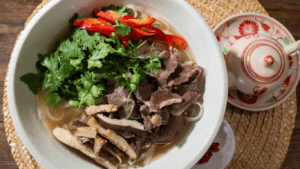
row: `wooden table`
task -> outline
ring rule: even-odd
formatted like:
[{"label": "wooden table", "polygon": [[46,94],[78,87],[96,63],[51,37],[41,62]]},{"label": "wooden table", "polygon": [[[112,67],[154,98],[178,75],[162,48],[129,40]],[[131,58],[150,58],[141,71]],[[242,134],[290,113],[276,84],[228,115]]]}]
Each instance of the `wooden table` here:
[{"label": "wooden table", "polygon": [[[3,120],[3,116],[2,107],[3,102],[2,98],[3,94],[3,86],[5,78],[7,67],[12,49],[18,34],[22,29],[23,31],[25,21],[41,1],[42,0],[1,0],[0,3],[0,85],[0,98],[1,96],[0,105],[0,169],[17,169],[15,162],[11,154],[10,148],[7,142],[5,135]],[[270,15],[278,20],[289,29],[295,38],[296,39],[300,39],[300,0],[259,0],[264,7],[266,8]],[[294,129],[289,148],[286,158],[281,168],[284,169],[296,169],[300,168],[300,98],[300,85],[297,86],[298,113],[295,124],[295,129]]]}]

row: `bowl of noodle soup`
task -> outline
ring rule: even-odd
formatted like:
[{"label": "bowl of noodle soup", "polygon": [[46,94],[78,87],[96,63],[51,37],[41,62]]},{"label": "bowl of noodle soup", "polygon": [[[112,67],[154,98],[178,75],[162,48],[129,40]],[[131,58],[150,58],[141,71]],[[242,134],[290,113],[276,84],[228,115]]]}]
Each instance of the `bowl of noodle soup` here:
[{"label": "bowl of noodle soup", "polygon": [[[52,0],[42,9],[35,15],[22,33],[13,52],[9,67],[8,77],[8,99],[11,116],[17,132],[25,146],[35,159],[45,168],[88,168],[95,169],[100,167],[92,160],[82,156],[78,150],[73,150],[62,144],[53,137],[52,130],[57,126],[68,128],[71,121],[80,117],[83,110],[70,108],[64,100],[57,109],[43,103],[46,101],[40,98],[46,93],[41,92],[36,96],[29,90],[27,85],[20,81],[20,77],[26,73],[31,72],[37,73],[35,66],[37,59],[37,54],[42,53],[47,53],[61,37],[68,32],[68,22],[75,12],[82,16],[89,17],[94,8],[99,8],[113,4],[117,6],[125,6],[132,10],[134,17],[145,18],[149,15],[157,19],[155,23],[158,27],[167,34],[174,34],[182,37],[187,41],[187,46],[185,50],[181,50],[182,56],[181,62],[192,61],[204,68],[201,77],[201,82],[195,86],[201,91],[201,97],[200,101],[204,112],[200,120],[194,123],[186,123],[183,130],[179,135],[177,139],[170,144],[157,148],[153,157],[143,168],[190,168],[203,156],[215,137],[222,121],[227,101],[227,74],[224,59],[216,39],[211,29],[202,17],[194,8],[184,1],[180,0],[167,0],[163,1],[155,0],[148,1],[129,0],[119,1],[115,0],[111,1],[94,0],[78,1],[80,0],[68,1]],[[140,47],[140,58],[146,57],[150,51],[153,55],[157,55],[165,49],[164,45],[157,44],[152,49]],[[190,108],[192,113],[199,111],[196,105]],[[60,115],[61,110],[65,112],[64,116]]]}]

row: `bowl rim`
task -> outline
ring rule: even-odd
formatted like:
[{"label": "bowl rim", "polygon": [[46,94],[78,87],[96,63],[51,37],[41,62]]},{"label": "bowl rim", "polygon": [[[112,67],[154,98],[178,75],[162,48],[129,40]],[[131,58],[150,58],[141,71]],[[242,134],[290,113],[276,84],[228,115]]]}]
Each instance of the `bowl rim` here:
[{"label": "bowl rim", "polygon": [[[51,168],[56,168],[48,160],[42,157],[41,152],[39,152],[32,141],[28,138],[24,129],[21,124],[22,119],[18,116],[17,112],[17,108],[14,93],[14,88],[15,70],[22,46],[29,34],[32,29],[38,22],[49,10],[57,5],[62,0],[53,0],[48,3],[40,10],[38,11],[25,28],[21,33],[20,37],[17,41],[12,53],[9,65],[7,79],[7,93],[8,93],[7,97],[12,119],[14,123],[16,132],[17,132],[24,145],[37,162],[44,167]],[[214,128],[208,137],[208,142],[204,143],[203,150],[197,152],[197,156],[191,157],[191,159],[187,165],[183,168],[189,169],[202,157],[213,141],[221,125],[224,116],[227,103],[228,87],[227,70],[225,65],[225,61],[222,62],[222,69],[224,70],[222,78],[221,78],[225,85],[221,86],[222,90],[221,96],[224,98],[221,105],[219,105],[219,109],[221,113],[217,118],[216,116],[217,122],[214,126]],[[210,38],[212,38],[213,44],[217,51],[216,50],[217,55],[221,58],[223,57],[220,47],[216,39],[212,30],[207,23],[203,18],[198,12],[197,10],[193,8],[190,4],[185,1],[179,0],[175,0],[185,8],[189,9],[195,19],[196,20],[203,23],[203,28]]]}]

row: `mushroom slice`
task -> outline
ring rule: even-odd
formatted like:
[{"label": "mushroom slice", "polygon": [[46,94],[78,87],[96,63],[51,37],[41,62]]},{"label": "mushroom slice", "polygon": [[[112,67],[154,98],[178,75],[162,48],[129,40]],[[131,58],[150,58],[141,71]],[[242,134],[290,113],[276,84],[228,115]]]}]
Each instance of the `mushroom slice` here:
[{"label": "mushroom slice", "polygon": [[98,155],[100,151],[107,142],[107,141],[100,137],[101,136],[96,135],[95,139],[94,148],[94,152],[97,156]]},{"label": "mushroom slice", "polygon": [[75,134],[75,136],[81,137],[94,138],[95,138],[96,134],[97,134],[97,130],[96,128],[88,127],[80,127],[78,128],[77,129],[77,130]]},{"label": "mushroom slice", "polygon": [[141,130],[145,130],[143,125],[142,124],[138,122],[133,120],[123,119],[119,120],[121,119],[112,119],[107,117],[102,114],[98,114],[97,117],[101,120],[109,124],[114,125],[122,126],[127,127],[129,126],[136,129]]},{"label": "mushroom slice", "polygon": [[75,148],[79,150],[90,157],[94,159],[96,156],[93,151],[81,143],[81,142],[78,138],[78,137],[72,134],[71,133],[69,130],[63,128],[57,127],[53,129],[53,133],[54,135],[57,139],[65,144],[69,145],[71,147]]},{"label": "mushroom slice", "polygon": [[[119,163],[122,163],[122,160],[120,156],[122,156],[122,153],[121,152],[117,152],[117,154],[111,149],[109,147],[105,147],[105,150],[109,152],[110,154],[114,156],[118,159]],[[116,151],[116,148],[115,149]]]},{"label": "mushroom slice", "polygon": [[53,129],[53,132],[54,136],[60,141],[69,146],[75,148],[79,150],[88,156],[92,158],[97,162],[105,167],[109,169],[117,169],[117,166],[114,165],[104,158],[101,157],[96,155],[93,151],[86,146],[81,143],[77,136],[73,135],[70,131],[63,128],[57,127]]},{"label": "mushroom slice", "polygon": [[115,131],[114,131],[110,129],[106,129],[100,126],[97,121],[93,116],[87,123],[89,125],[92,127],[98,128],[97,129],[98,133],[102,136],[109,140],[121,150],[126,153],[129,157],[130,159],[135,160],[137,157],[137,155],[133,149],[127,142],[124,138],[116,134]]},{"label": "mushroom slice", "polygon": [[80,137],[78,138],[83,144],[89,142],[90,141],[89,138],[84,137]]},{"label": "mushroom slice", "polygon": [[105,167],[109,169],[118,169],[118,166],[113,165],[113,164],[104,158],[99,156],[97,156],[94,160]]},{"label": "mushroom slice", "polygon": [[111,112],[115,112],[122,106],[118,105],[109,104],[106,104],[102,105],[97,105],[97,106],[95,105],[87,107],[85,111],[87,115],[92,115],[98,113],[104,112],[108,113]]}]

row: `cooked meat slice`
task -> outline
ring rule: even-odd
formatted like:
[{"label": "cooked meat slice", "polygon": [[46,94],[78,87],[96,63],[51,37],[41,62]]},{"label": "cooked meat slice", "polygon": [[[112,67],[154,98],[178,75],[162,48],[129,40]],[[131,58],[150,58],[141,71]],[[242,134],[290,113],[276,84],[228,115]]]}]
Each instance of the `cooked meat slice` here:
[{"label": "cooked meat slice", "polygon": [[[106,152],[107,151],[112,155],[118,159],[119,163],[123,163],[122,162],[121,156],[124,155],[115,148],[112,150],[111,148],[107,147],[105,147]],[[115,150],[116,152],[117,153],[114,152]]]},{"label": "cooked meat slice", "polygon": [[95,138],[95,137],[97,134],[97,130],[95,128],[89,127],[79,127],[74,135],[80,137]]},{"label": "cooked meat slice", "polygon": [[56,138],[60,141],[70,146],[79,150],[85,154],[92,158],[97,158],[91,149],[89,149],[81,143],[77,136],[73,135],[69,130],[63,128],[57,127],[53,129],[53,133]]},{"label": "cooked meat slice", "polygon": [[87,126],[78,119],[74,120],[71,122],[71,124],[76,126],[77,127],[83,127]]},{"label": "cooked meat slice", "polygon": [[128,97],[130,92],[123,86],[116,88],[113,93],[106,96],[108,100],[109,105],[110,104],[117,105],[124,105],[122,104],[126,103]]},{"label": "cooked meat slice", "polygon": [[70,131],[59,127],[55,127],[53,131],[53,135],[60,141],[69,146],[79,150],[88,156],[92,158],[97,162],[105,167],[109,169],[117,169],[117,166],[115,166],[107,160],[104,158],[98,156],[90,149],[82,143],[81,142],[78,138],[78,137],[72,134],[71,133]]},{"label": "cooked meat slice", "polygon": [[97,156],[94,160],[105,167],[109,169],[118,169],[118,166],[113,165],[113,164],[104,158],[99,156]]},{"label": "cooked meat slice", "polygon": [[150,111],[153,112],[159,112],[163,107],[168,106],[175,103],[180,103],[182,101],[182,97],[175,93],[173,93],[168,89],[161,89],[155,92],[151,95],[150,104]]},{"label": "cooked meat slice", "polygon": [[77,127],[81,127],[88,126],[86,124],[90,117],[91,116],[88,116],[84,113],[83,113],[80,119],[75,119],[77,120],[72,121],[72,124],[76,126]]},{"label": "cooked meat slice", "polygon": [[155,87],[154,81],[151,83],[149,82],[147,78],[145,78],[145,79],[141,81],[138,88],[137,87],[137,92],[135,94],[136,98],[141,102],[144,103],[150,100],[151,94],[156,90]]},{"label": "cooked meat slice", "polygon": [[80,137],[78,138],[81,142],[82,143],[84,144],[90,141],[90,139],[85,137]]},{"label": "cooked meat slice", "polygon": [[150,115],[146,115],[142,114],[143,122],[143,123],[145,130],[150,130],[154,127],[152,123],[151,124],[151,120],[152,116]]},{"label": "cooked meat slice", "polygon": [[167,86],[167,81],[170,74],[174,72],[179,63],[179,62],[181,55],[180,51],[179,51],[175,48],[170,47],[169,51],[165,51],[160,54],[163,55],[164,59],[163,58],[162,66],[159,70],[158,75],[158,83],[162,88],[166,88]]},{"label": "cooked meat slice", "polygon": [[105,104],[101,105],[97,105],[97,106],[95,105],[87,107],[85,111],[87,115],[92,115],[98,113],[106,113],[104,112],[108,113],[117,111],[120,107],[119,105]]},{"label": "cooked meat slice", "polygon": [[126,153],[129,157],[130,159],[135,160],[137,157],[137,155],[124,138],[116,134],[116,132],[110,129],[106,129],[100,126],[97,121],[93,116],[88,122],[87,124],[93,127],[97,128],[98,133],[102,136],[109,140],[121,150]]},{"label": "cooked meat slice", "polygon": [[149,106],[146,105],[142,105],[140,108],[140,112],[145,115],[150,115],[151,114]]},{"label": "cooked meat slice", "polygon": [[[114,113],[113,118],[124,119],[122,118],[138,117],[136,107],[135,101],[134,101],[132,96],[128,99],[129,93],[129,91],[123,86],[122,86],[115,89],[114,92],[106,96],[109,104],[118,105],[122,105],[123,108],[119,109],[118,111]],[[127,104],[127,98],[128,100],[128,105]]]},{"label": "cooked meat slice", "polygon": [[101,136],[96,135],[95,138],[94,148],[93,149],[95,154],[98,155],[99,155],[99,153],[100,151],[107,142],[107,141],[100,137]]},{"label": "cooked meat slice", "polygon": [[169,111],[165,110],[166,111],[161,112],[160,116],[162,117],[162,125],[167,125],[170,115]]},{"label": "cooked meat slice", "polygon": [[196,92],[192,91],[189,91],[185,93],[182,98],[183,98],[183,102],[176,104],[172,105],[169,109],[170,113],[175,116],[179,116],[180,115],[191,105],[199,99],[201,95]]},{"label": "cooked meat slice", "polygon": [[164,143],[172,142],[178,135],[182,129],[184,125],[183,113],[182,115],[176,116],[170,116],[168,124],[164,126],[163,127],[160,134],[159,135],[158,141]]},{"label": "cooked meat slice", "polygon": [[178,87],[180,85],[189,85],[196,82],[198,78],[203,70],[203,68],[199,66],[198,66],[195,68],[192,67],[196,64],[193,62],[189,61],[182,64],[180,64],[176,69],[174,73],[172,73],[168,79],[168,86],[172,88],[174,86]]},{"label": "cooked meat slice", "polygon": [[130,127],[140,130],[144,130],[144,126],[140,123],[137,121],[133,120],[121,119],[122,120],[116,119],[112,119],[107,117],[102,114],[98,114],[97,116],[98,118],[106,123],[113,125],[123,126],[126,127]]},{"label": "cooked meat slice", "polygon": [[156,127],[158,127],[162,125],[162,117],[158,114],[154,114],[156,115],[153,115],[151,119],[151,123]]}]

